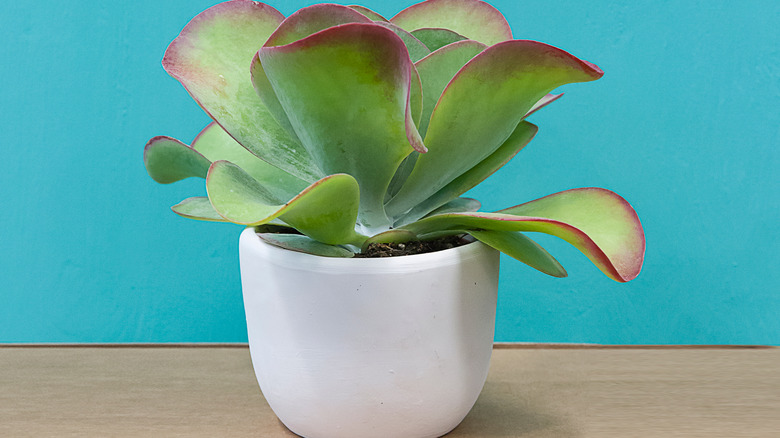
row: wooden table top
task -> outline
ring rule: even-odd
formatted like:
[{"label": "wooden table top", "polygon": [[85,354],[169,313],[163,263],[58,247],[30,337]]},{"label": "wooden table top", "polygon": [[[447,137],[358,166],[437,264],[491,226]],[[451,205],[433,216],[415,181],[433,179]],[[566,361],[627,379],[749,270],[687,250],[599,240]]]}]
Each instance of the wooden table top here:
[{"label": "wooden table top", "polygon": [[[599,437],[780,437],[780,348],[618,348],[539,346],[494,349],[490,372],[484,389],[471,414],[446,438],[467,437]],[[296,437],[276,419],[258,389],[246,346],[172,347],[28,347],[0,346],[0,437],[99,436],[132,437]]]}]

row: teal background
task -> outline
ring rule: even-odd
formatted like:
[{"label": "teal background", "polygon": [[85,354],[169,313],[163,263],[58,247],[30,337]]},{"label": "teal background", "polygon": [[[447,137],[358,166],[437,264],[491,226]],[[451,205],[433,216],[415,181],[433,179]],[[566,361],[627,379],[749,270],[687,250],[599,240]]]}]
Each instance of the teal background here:
[{"label": "teal background", "polygon": [[[567,279],[549,278],[511,260],[503,260],[496,339],[502,341],[643,344],[780,344],[780,283],[778,277],[778,150],[780,135],[780,1],[631,1],[494,0],[493,4],[508,17],[517,38],[543,40],[599,65],[607,74],[597,82],[564,87],[565,97],[530,119],[540,127],[540,134],[517,158],[472,193],[489,209],[498,209],[572,187],[603,186],[626,196],[639,213],[647,235],[647,254],[643,273],[633,283],[619,284],[607,279],[576,250],[553,238],[539,238],[570,272]],[[151,136],[165,134],[189,142],[209,120],[181,87],[159,65],[165,48],[187,21],[215,1],[185,0],[119,2],[45,1],[7,3],[0,17],[4,37],[0,49],[0,147],[5,160],[0,179],[0,342],[229,342],[246,340],[237,259],[238,226],[195,222],[177,217],[167,208],[189,195],[204,193],[202,180],[190,180],[170,186],[157,185],[144,173],[142,147]],[[367,5],[389,17],[412,1],[365,1]],[[286,16],[312,1],[271,1]]]}]

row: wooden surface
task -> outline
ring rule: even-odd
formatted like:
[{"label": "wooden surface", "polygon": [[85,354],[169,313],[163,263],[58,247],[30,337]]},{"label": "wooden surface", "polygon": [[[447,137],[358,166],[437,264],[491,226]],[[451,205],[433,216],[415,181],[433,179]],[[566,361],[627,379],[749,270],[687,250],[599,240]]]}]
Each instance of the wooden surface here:
[{"label": "wooden surface", "polygon": [[[739,349],[733,348],[537,348],[496,348],[487,383],[471,414],[449,437],[602,437],[780,437],[780,348]],[[99,436],[132,437],[296,437],[276,420],[257,387],[246,347],[215,348],[136,347],[130,348],[0,347],[0,437]]]}]

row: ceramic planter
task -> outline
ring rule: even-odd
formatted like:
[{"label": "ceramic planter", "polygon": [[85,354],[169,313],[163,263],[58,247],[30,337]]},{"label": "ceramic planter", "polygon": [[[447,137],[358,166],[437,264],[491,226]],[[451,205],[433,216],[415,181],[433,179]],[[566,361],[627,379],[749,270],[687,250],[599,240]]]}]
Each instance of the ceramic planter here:
[{"label": "ceramic planter", "polygon": [[250,227],[240,237],[240,266],[251,356],[259,386],[275,414],[292,431],[307,438],[438,437],[457,427],[472,407],[485,383],[493,344],[500,253],[479,242],[433,253],[378,259],[325,258],[286,250],[264,243]]}]

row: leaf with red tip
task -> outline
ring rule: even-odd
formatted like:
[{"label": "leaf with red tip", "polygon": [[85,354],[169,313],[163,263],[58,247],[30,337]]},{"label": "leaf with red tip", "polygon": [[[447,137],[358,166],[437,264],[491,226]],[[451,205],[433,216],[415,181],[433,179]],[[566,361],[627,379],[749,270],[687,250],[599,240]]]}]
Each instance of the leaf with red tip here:
[{"label": "leaf with red tip", "polygon": [[[284,45],[297,41],[318,32],[334,26],[351,23],[372,23],[372,20],[353,7],[348,7],[332,4],[319,4],[301,9],[283,21],[264,46],[269,47]],[[256,54],[252,69],[252,80],[258,94],[278,119],[286,126],[290,126],[289,118],[284,112],[259,60]],[[388,28],[398,35],[404,43],[409,51],[410,59],[414,62],[430,54],[430,50],[421,42],[405,30],[385,20],[375,23]],[[412,66],[412,87],[411,104],[412,116],[417,126],[422,105],[422,93],[420,89],[420,81],[416,71]]]},{"label": "leaf with red tip", "polygon": [[599,68],[557,48],[539,42],[515,40],[497,44],[488,48],[469,61],[447,85],[432,114],[425,138],[428,153],[421,155],[403,187],[387,206],[389,214],[396,215],[404,212],[431,195],[493,153],[510,135],[532,107],[550,91],[564,84],[591,81],[599,78],[604,74]]},{"label": "leaf with red tip", "polygon": [[[263,47],[270,47],[289,44],[331,27],[348,23],[372,23],[370,19],[349,7],[333,4],[317,4],[300,9],[285,19],[281,23],[265,43]],[[258,59],[258,55],[254,54],[252,61],[251,80],[256,92],[273,115],[276,120],[290,132],[294,134],[294,130],[275,93]]]},{"label": "leaf with red tip", "polygon": [[148,173],[157,183],[168,184],[190,177],[198,177],[205,178],[210,162],[207,158],[176,139],[165,136],[159,136],[151,139],[144,148],[144,163]]},{"label": "leaf with red tip", "polygon": [[346,174],[330,175],[312,184],[286,203],[280,205],[262,185],[239,167],[227,161],[218,161],[213,163],[209,171],[206,185],[209,198],[215,210],[223,217],[232,222],[248,225],[261,225],[277,218],[316,240],[329,244],[361,243],[365,238],[358,235],[354,229],[357,214],[359,198],[359,188],[355,179]]},{"label": "leaf with red tip", "polygon": [[350,7],[333,4],[317,4],[300,9],[285,19],[281,23],[265,43],[263,47],[271,47],[289,44],[331,27],[349,23],[373,23],[371,19]]},{"label": "leaf with red tip", "polygon": [[474,0],[429,0],[411,6],[403,10],[391,19],[390,21],[409,31],[424,28],[442,28],[450,30],[471,39],[490,45],[513,39],[511,29],[503,15],[494,7],[482,1]]},{"label": "leaf with red tip", "polygon": [[183,217],[204,221],[221,222],[229,222],[220,215],[213,207],[207,197],[191,197],[172,207],[171,208],[175,213]]},{"label": "leaf with red tip", "polygon": [[478,230],[540,232],[556,236],[573,245],[589,258],[601,271],[614,280],[624,282],[635,278],[641,270],[645,248],[645,238],[641,224],[634,210],[623,198],[608,190],[597,188],[584,188],[565,191],[493,213],[454,213],[432,216],[402,227],[418,235],[441,230]]},{"label": "leaf with red tip", "polygon": [[249,0],[233,0],[211,7],[194,18],[168,47],[163,60],[163,66],[169,74],[180,81],[196,101],[232,136],[252,153],[274,165],[302,179],[309,181],[318,179],[323,175],[296,138],[277,122],[255,92],[250,79],[249,69],[252,57],[281,22],[283,17],[279,12],[267,5]]},{"label": "leaf with red tip", "polygon": [[455,42],[467,39],[467,38],[455,32],[448,29],[438,28],[423,28],[411,31],[411,34],[414,36],[427,46],[430,51],[435,51],[445,46]]},{"label": "leaf with red tip", "polygon": [[482,242],[526,264],[531,267],[551,276],[561,278],[568,275],[562,265],[542,247],[524,234],[516,232],[481,230],[472,230],[467,232]]},{"label": "leaf with red tip", "polygon": [[360,223],[370,228],[389,225],[382,205],[385,192],[396,168],[413,149],[425,150],[413,121],[410,106],[411,63],[405,45],[393,31],[376,24],[352,23],[330,28],[288,45],[262,48],[253,69],[261,65],[302,143],[321,169],[328,174],[345,173],[353,176],[359,183],[361,192],[360,207]]},{"label": "leaf with red tip", "polygon": [[538,131],[538,127],[524,120],[518,126],[510,137],[492,154],[445,186],[434,194],[411,209],[397,224],[400,225],[408,223],[430,214],[433,210],[473,188],[507,163],[532,140]]},{"label": "leaf with red tip", "polygon": [[281,201],[291,199],[310,184],[288,173],[269,164],[250,153],[225,132],[218,124],[212,123],[203,130],[195,139],[191,147],[212,162],[223,160],[228,161],[240,167],[255,179],[276,199]]},{"label": "leaf with red tip", "polygon": [[374,11],[363,6],[355,5],[350,5],[348,7],[362,14],[373,21],[377,21],[388,22],[389,20]]},{"label": "leaf with red tip", "polygon": [[461,68],[476,55],[487,49],[484,44],[469,39],[454,43],[435,51],[415,64],[422,83],[423,106],[421,120],[419,127],[420,135],[425,138],[431,116],[436,105],[447,85]]}]

